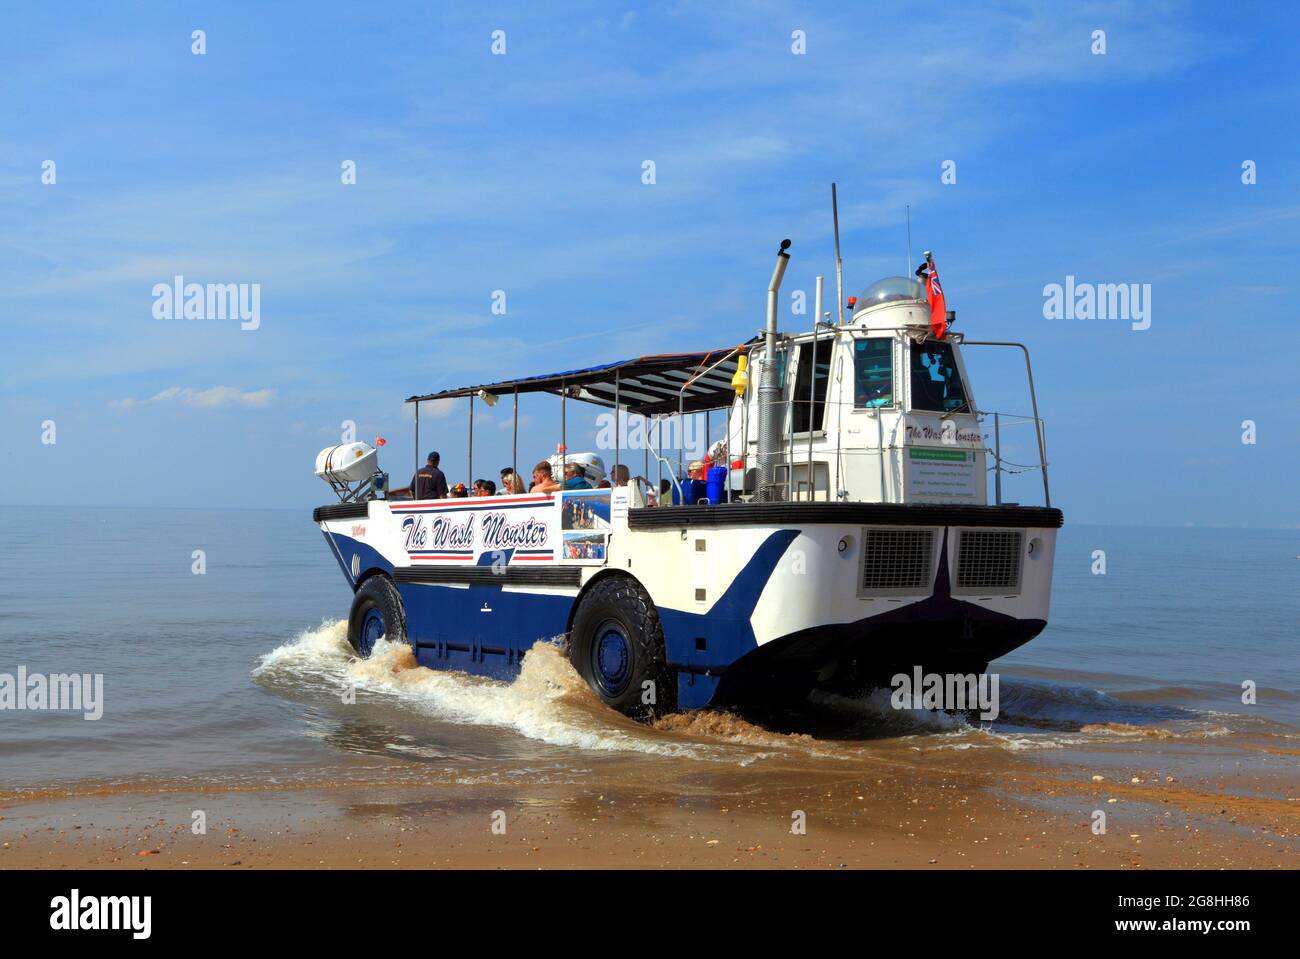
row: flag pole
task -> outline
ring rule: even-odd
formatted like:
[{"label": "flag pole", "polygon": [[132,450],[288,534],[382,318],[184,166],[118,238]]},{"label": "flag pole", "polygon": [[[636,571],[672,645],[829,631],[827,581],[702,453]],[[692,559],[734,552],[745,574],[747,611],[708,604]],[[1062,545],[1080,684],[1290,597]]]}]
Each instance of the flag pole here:
[{"label": "flag pole", "polygon": [[838,312],[838,323],[841,328],[844,322],[844,304],[842,266],[840,247],[838,216],[837,193],[836,183],[832,182],[832,195],[834,234],[836,255],[836,269]]},{"label": "flag pole", "polygon": [[904,276],[908,276],[913,270],[911,266],[912,254],[912,241],[910,219],[910,203],[906,208],[907,236],[907,264]]}]

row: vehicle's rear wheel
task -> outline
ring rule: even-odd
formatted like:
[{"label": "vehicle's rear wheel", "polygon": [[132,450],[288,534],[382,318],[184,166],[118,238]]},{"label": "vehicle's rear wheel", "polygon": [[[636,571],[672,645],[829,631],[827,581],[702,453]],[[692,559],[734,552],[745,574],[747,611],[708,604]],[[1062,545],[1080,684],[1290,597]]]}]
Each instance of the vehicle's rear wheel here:
[{"label": "vehicle's rear wheel", "polygon": [[355,594],[348,622],[348,640],[360,658],[370,658],[378,639],[385,639],[391,642],[404,642],[406,638],[404,611],[400,595],[391,580],[382,575],[376,575],[366,580]]},{"label": "vehicle's rear wheel", "polygon": [[676,680],[667,665],[662,626],[652,601],[638,583],[624,576],[610,576],[596,583],[584,597],[575,616],[569,642],[569,657],[572,664],[605,704],[631,717],[647,720],[676,710]]}]

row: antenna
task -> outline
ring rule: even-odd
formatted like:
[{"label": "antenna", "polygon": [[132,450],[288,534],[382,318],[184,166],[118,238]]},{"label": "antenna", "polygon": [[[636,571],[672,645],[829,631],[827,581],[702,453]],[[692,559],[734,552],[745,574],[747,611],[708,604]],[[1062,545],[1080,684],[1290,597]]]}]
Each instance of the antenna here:
[{"label": "antenna", "polygon": [[844,300],[843,291],[842,260],[840,252],[840,246],[838,216],[837,193],[836,183],[832,181],[832,197],[834,232],[836,256],[836,267],[838,314],[839,326],[843,327],[844,317]]},{"label": "antenna", "polygon": [[911,267],[912,257],[912,246],[910,216],[910,203],[906,208],[907,234],[907,265],[904,277],[910,276],[913,268]]}]

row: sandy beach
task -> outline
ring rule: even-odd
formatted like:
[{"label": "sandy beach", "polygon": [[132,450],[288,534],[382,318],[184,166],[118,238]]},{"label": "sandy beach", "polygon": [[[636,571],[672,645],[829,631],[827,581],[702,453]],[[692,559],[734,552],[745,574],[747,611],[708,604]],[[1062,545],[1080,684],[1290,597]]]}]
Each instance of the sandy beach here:
[{"label": "sandy beach", "polygon": [[[511,782],[470,784],[365,783],[291,788],[199,788],[181,781],[97,786],[0,797],[0,868],[258,869],[265,868],[732,868],[837,869],[848,868],[1271,869],[1300,867],[1300,790],[1283,782],[1227,776],[1188,782],[1139,767],[1111,772],[1097,782],[1084,766],[953,753],[945,760],[917,749],[913,757],[885,758],[836,773],[774,764],[764,769],[704,769],[653,785],[627,786],[626,776],[593,775],[579,788]],[[1092,830],[1093,810],[1106,811],[1109,826],[1103,836]],[[195,809],[206,816],[204,835],[192,832]],[[791,832],[802,811],[807,832]]]}]

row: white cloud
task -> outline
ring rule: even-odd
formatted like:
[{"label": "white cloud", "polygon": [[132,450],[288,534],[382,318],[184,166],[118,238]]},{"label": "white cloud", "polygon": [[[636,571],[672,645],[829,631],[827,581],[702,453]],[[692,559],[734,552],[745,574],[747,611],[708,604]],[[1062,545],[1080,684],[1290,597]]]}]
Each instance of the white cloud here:
[{"label": "white cloud", "polygon": [[[458,404],[468,401],[453,399],[423,400],[419,405],[419,414],[422,421],[433,419],[444,419],[456,411]],[[409,422],[413,422],[415,418],[415,404],[403,402],[401,409],[402,418]]]},{"label": "white cloud", "polygon": [[275,397],[275,391],[271,389],[244,391],[229,386],[216,386],[206,389],[199,390],[174,386],[163,390],[144,400],[131,398],[110,401],[110,406],[123,410],[160,403],[175,402],[202,409],[214,409],[229,406],[254,407],[266,407]]}]

